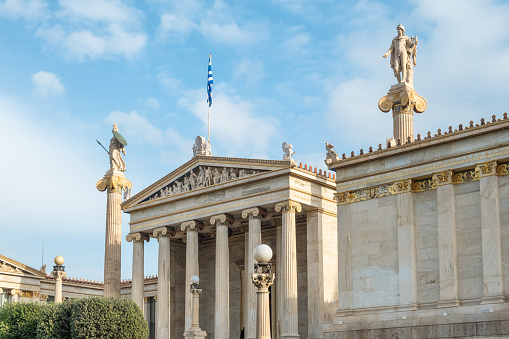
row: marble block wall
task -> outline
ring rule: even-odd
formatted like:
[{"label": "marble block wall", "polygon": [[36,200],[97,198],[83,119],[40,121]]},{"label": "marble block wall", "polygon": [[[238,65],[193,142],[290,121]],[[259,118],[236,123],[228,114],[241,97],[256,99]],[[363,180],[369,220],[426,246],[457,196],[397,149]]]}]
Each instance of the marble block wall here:
[{"label": "marble block wall", "polygon": [[297,223],[296,227],[297,235],[296,243],[297,251],[297,282],[298,304],[298,323],[299,325],[298,330],[301,338],[307,338],[308,334],[308,307],[307,296],[308,292],[307,283],[307,227],[306,223]]},{"label": "marble block wall", "polygon": [[483,295],[483,272],[482,249],[480,197],[480,182],[476,181],[454,186],[456,210],[456,233],[458,276],[458,298],[463,301],[470,300],[477,300],[478,303]]},{"label": "marble block wall", "polygon": [[509,176],[500,176],[499,179],[500,210],[501,236],[502,240],[503,274],[504,293],[507,297],[509,294]]},{"label": "marble block wall", "polygon": [[396,195],[383,198],[364,201],[350,205],[351,221],[351,249],[352,283],[353,309],[394,305],[399,303],[397,237]]},{"label": "marble block wall", "polygon": [[414,195],[415,227],[416,244],[417,294],[417,300],[418,304],[435,303],[439,301],[440,294],[439,275],[438,234],[438,228],[437,205],[436,201],[437,195],[436,189],[419,193]]}]

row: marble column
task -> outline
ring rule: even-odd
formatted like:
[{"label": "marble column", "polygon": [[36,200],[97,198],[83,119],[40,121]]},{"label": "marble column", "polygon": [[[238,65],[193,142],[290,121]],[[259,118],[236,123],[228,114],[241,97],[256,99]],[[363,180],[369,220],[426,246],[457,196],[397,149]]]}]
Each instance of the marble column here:
[{"label": "marble column", "polygon": [[280,339],[281,330],[282,312],[283,314],[282,305],[282,296],[281,285],[282,287],[281,278],[281,260],[282,256],[281,252],[282,236],[282,225],[281,220],[275,220],[276,232],[276,258],[277,262],[275,283],[276,291],[276,331],[274,335],[275,339]]},{"label": "marble column", "polygon": [[[181,224],[181,230],[186,232],[186,271],[185,282],[186,286],[189,286],[191,279],[193,275],[199,276],[198,245],[198,229],[203,230],[203,222],[191,220],[193,221],[188,221]],[[190,330],[192,319],[192,297],[191,293],[185,293],[185,331]]]},{"label": "marble column", "polygon": [[150,326],[150,298],[148,297],[144,297],[143,300],[144,305],[143,310],[144,314],[144,318]]},{"label": "marble column", "polygon": [[398,247],[399,287],[399,310],[412,310],[416,309],[417,297],[416,243],[415,236],[414,194],[411,191],[412,183],[412,179],[407,179],[396,184],[398,194],[397,199]]},{"label": "marble column", "polygon": [[289,200],[275,205],[275,212],[282,212],[282,233],[281,260],[280,264],[281,272],[282,311],[281,328],[281,339],[300,338],[298,331],[298,310],[297,289],[296,230],[295,213],[302,210],[300,203]]},{"label": "marble column", "polygon": [[108,170],[103,178],[97,182],[96,186],[99,191],[107,190],[106,230],[105,235],[105,250],[104,273],[104,297],[121,297],[121,215],[122,191],[132,187],[132,183],[126,179],[122,171],[112,170]]},{"label": "marble column", "polygon": [[483,303],[504,302],[502,259],[502,248],[500,214],[499,179],[497,175],[497,161],[490,162],[478,165],[476,168],[480,176],[480,192],[481,214],[483,274],[484,291],[482,301]]},{"label": "marble column", "polygon": [[245,281],[246,293],[246,309],[244,323],[245,324],[244,335],[245,339],[254,339],[256,336],[256,289],[252,282],[252,278],[251,277],[254,272],[254,267],[255,261],[253,255],[254,248],[261,243],[261,218],[266,216],[266,210],[256,207],[242,210],[242,218],[249,218],[248,240],[246,253],[245,256],[245,268],[246,277]]},{"label": "marble column", "polygon": [[254,285],[257,289],[257,312],[256,335],[256,339],[271,339],[270,326],[270,319],[269,296],[269,288],[272,284],[274,280],[274,273],[263,272],[263,269],[261,273],[254,273],[252,276],[252,280]]},{"label": "marble column", "polygon": [[349,192],[345,192],[334,195],[337,201],[337,228],[338,250],[338,311],[335,315],[339,318],[346,315],[350,315],[352,311],[352,302],[351,257],[351,253],[350,230],[351,226],[350,219]]},{"label": "marble column", "polygon": [[153,236],[157,238],[159,243],[158,262],[158,281],[157,300],[158,300],[156,312],[157,323],[156,328],[156,337],[159,339],[169,339],[171,330],[170,327],[170,283],[170,262],[171,258],[170,251],[170,244],[171,246],[170,236],[175,235],[175,231],[167,227],[163,227],[153,230]]},{"label": "marble column", "polygon": [[142,311],[144,311],[143,299],[144,293],[144,242],[151,240],[147,234],[139,233],[131,233],[126,236],[126,240],[129,242],[133,241],[133,248],[132,271],[132,298]]},{"label": "marble column", "polygon": [[322,235],[323,219],[323,209],[312,210],[307,212],[307,270],[308,304],[308,339],[312,339],[323,338],[323,333],[322,326],[324,323],[324,292],[323,285],[324,281],[323,252],[323,239]]},{"label": "marble column", "polygon": [[437,204],[438,226],[439,267],[440,287],[440,300],[438,304],[439,307],[450,307],[459,305],[458,296],[458,276],[457,259],[456,236],[455,205],[455,200],[454,187],[452,183],[453,170],[448,170],[443,172],[433,175],[433,180],[437,186]]},{"label": "marble column", "polygon": [[[11,296],[12,298],[12,302],[18,302],[19,300],[19,294],[22,292],[19,290],[14,289],[10,291]],[[61,303],[61,299],[60,297],[60,301]],[[55,301],[56,303],[56,300]]]},{"label": "marble column", "polygon": [[215,314],[214,337],[216,339],[230,339],[229,303],[229,256],[228,233],[228,225],[232,224],[234,220],[231,216],[224,214],[211,217],[210,222],[211,225],[216,225],[216,249],[215,284]]}]

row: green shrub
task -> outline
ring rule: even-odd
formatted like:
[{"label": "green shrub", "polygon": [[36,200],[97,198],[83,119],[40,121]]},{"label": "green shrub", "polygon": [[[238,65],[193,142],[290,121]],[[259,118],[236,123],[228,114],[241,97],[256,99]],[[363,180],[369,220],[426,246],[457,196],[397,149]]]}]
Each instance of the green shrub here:
[{"label": "green shrub", "polygon": [[22,339],[29,338],[36,338],[37,332],[38,317],[41,309],[41,305],[34,303],[7,303],[0,310],[0,339],[11,339],[18,338]]},{"label": "green shrub", "polygon": [[79,338],[87,339],[98,338],[143,339],[148,338],[148,325],[144,318],[141,310],[132,300],[112,298],[95,297],[89,298],[68,300],[58,304],[49,303],[42,305],[31,303],[10,303],[0,309],[0,339],[23,338],[56,339]]}]

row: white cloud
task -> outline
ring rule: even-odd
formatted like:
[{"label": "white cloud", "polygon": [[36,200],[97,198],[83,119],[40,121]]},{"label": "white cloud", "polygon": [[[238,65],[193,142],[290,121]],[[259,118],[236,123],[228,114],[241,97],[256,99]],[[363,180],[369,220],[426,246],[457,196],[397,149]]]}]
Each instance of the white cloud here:
[{"label": "white cloud", "polygon": [[47,3],[43,0],[7,0],[3,1],[0,1],[0,16],[3,16],[17,18],[23,18],[29,20],[35,20],[43,18],[47,15]]},{"label": "white cloud", "polygon": [[[222,156],[248,156],[265,153],[277,131],[278,122],[276,118],[260,114],[253,103],[236,95],[228,95],[220,86],[216,86],[216,90],[213,96],[213,104],[211,110],[211,141],[213,150],[220,150]],[[208,116],[207,104],[202,90],[189,91],[187,97],[180,99],[179,104],[188,110],[200,119],[205,127],[207,126]]]},{"label": "white cloud", "polygon": [[198,30],[199,26],[193,21],[191,19],[184,16],[171,13],[166,13],[161,16],[161,21],[159,29],[159,33],[161,37],[165,38],[169,38],[181,40],[189,36],[192,31]]},{"label": "white cloud", "polygon": [[145,106],[149,108],[158,109],[159,109],[160,105],[159,100],[156,99],[152,97],[145,99]]},{"label": "white cloud", "polygon": [[259,61],[255,62],[248,60],[243,59],[240,63],[235,69],[233,77],[235,81],[242,80],[245,84],[249,86],[253,86],[266,77],[266,72],[265,72],[263,63]]},{"label": "white cloud", "polygon": [[142,12],[132,7],[126,5],[120,1],[116,0],[60,0],[59,2],[61,9],[56,15],[67,17],[70,21],[84,20],[101,21],[107,23],[114,23],[130,25],[137,23],[142,15]]},{"label": "white cloud", "polygon": [[32,80],[35,86],[34,90],[34,94],[40,97],[45,99],[53,95],[60,96],[65,93],[65,87],[61,84],[60,79],[56,74],[48,72],[43,71],[39,71],[32,76]]},{"label": "white cloud", "polygon": [[182,93],[183,89],[183,84],[181,80],[170,76],[163,72],[162,72],[157,75],[157,78],[162,87],[167,91],[171,93],[177,92],[178,93]]}]

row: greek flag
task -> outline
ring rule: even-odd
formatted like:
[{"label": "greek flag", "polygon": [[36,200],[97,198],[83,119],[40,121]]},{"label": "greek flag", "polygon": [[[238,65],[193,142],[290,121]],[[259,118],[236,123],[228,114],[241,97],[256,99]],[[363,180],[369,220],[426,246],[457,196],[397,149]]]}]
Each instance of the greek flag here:
[{"label": "greek flag", "polygon": [[208,96],[207,100],[209,107],[212,105],[212,88],[213,80],[211,64],[211,54],[209,54],[208,72],[207,91]]}]

